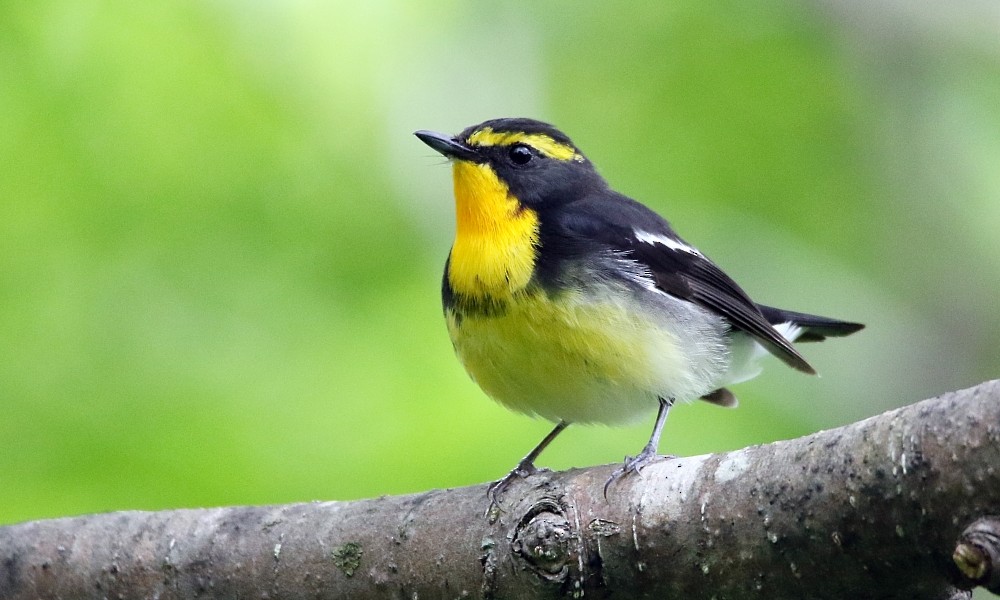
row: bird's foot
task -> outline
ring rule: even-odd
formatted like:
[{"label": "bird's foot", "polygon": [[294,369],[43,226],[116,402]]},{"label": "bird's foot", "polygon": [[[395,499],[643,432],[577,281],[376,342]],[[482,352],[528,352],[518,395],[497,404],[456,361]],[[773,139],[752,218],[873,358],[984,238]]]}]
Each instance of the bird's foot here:
[{"label": "bird's foot", "polygon": [[[621,477],[631,474],[637,474],[647,465],[660,457],[656,452],[656,446],[649,444],[637,455],[633,457],[626,456],[622,466],[613,471],[605,483],[603,491],[605,499],[607,499],[607,493],[610,486]],[[669,455],[662,458],[674,458]]]},{"label": "bird's foot", "polygon": [[500,497],[509,485],[516,479],[524,479],[538,472],[532,461],[524,459],[512,470],[505,476],[499,480],[492,483],[487,490],[487,495],[490,501],[488,512],[495,510],[500,510]]}]

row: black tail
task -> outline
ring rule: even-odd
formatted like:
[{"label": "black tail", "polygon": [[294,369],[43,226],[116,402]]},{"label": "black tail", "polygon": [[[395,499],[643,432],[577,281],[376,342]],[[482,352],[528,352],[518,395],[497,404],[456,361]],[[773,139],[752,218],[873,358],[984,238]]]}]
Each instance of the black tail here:
[{"label": "black tail", "polygon": [[824,317],[775,308],[762,305],[758,305],[759,310],[772,325],[789,322],[803,328],[803,332],[795,341],[800,342],[821,341],[828,337],[840,337],[849,335],[864,328],[863,324],[838,320]]}]

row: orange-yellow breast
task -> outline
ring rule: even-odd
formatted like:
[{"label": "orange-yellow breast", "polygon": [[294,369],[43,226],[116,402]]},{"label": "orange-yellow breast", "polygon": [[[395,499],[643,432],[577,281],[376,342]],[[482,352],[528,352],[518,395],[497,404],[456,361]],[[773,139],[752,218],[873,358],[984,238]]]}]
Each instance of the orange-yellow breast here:
[{"label": "orange-yellow breast", "polygon": [[538,218],[536,212],[522,206],[511,196],[507,187],[489,166],[457,160],[453,166],[454,190],[456,205],[456,238],[451,252],[448,279],[454,293],[478,300],[508,301],[513,294],[525,288],[530,280],[533,272],[539,233]]}]

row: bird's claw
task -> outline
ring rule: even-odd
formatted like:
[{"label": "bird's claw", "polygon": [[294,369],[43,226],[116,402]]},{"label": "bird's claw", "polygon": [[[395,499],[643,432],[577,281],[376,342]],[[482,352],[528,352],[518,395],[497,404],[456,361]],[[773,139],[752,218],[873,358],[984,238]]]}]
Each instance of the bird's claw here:
[{"label": "bird's claw", "polygon": [[516,479],[524,479],[538,472],[538,470],[531,461],[523,461],[501,479],[490,484],[487,490],[487,495],[490,501],[489,507],[487,513],[496,510],[502,510],[500,506],[500,497],[509,485]]},{"label": "bird's claw", "polygon": [[609,487],[620,478],[629,474],[639,474],[644,467],[658,458],[655,447],[647,446],[637,455],[633,457],[629,456],[625,457],[623,465],[612,472],[604,485],[603,492],[606,501]]}]

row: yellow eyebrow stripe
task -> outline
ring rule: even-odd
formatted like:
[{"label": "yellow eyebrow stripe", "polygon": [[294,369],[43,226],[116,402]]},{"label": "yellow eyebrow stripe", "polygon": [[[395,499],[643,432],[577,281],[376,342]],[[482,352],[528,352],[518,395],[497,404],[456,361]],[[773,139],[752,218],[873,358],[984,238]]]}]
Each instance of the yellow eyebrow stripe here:
[{"label": "yellow eyebrow stripe", "polygon": [[579,162],[583,162],[583,156],[577,153],[573,147],[559,142],[544,134],[529,134],[521,132],[495,132],[489,126],[473,133],[467,140],[470,145],[481,146],[507,146],[520,143],[529,145],[551,158],[563,161],[573,160]]}]

